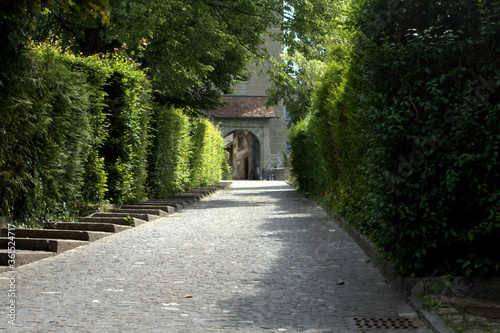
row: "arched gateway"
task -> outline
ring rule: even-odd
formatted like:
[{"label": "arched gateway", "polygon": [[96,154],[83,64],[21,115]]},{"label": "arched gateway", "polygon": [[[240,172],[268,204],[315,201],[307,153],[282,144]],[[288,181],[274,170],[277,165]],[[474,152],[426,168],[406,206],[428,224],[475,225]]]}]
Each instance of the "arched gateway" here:
[{"label": "arched gateway", "polygon": [[229,163],[232,167],[234,179],[247,179],[251,180],[270,179],[265,171],[271,168],[269,164],[277,155],[285,152],[287,139],[286,135],[287,127],[283,115],[283,106],[265,107],[266,96],[226,96],[222,98],[226,106],[208,112],[213,122],[218,125],[226,141],[227,149],[231,155]]},{"label": "arched gateway", "polygon": [[[270,162],[283,155],[287,149],[288,118],[283,103],[266,108],[265,104],[267,100],[266,91],[270,87],[270,82],[267,76],[257,74],[262,68],[250,66],[250,70],[254,73],[248,78],[232,87],[235,94],[223,96],[224,106],[208,112],[213,123],[219,126],[226,141],[228,151],[233,154],[230,163],[233,167],[233,179],[271,179],[268,170],[276,166]],[[279,59],[282,50],[280,42],[268,40],[266,46],[270,54]]]},{"label": "arched gateway", "polygon": [[258,137],[250,131],[246,130],[235,130],[224,136],[226,144],[226,149],[229,154],[229,164],[233,172],[233,179],[238,180],[258,180],[262,178],[261,156],[260,141]]}]

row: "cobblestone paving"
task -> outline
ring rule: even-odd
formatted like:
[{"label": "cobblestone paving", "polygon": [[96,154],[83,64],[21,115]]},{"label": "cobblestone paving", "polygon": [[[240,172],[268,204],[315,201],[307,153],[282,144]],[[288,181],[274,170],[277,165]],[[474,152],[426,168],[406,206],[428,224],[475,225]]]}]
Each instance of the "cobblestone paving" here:
[{"label": "cobblestone paving", "polygon": [[394,317],[412,315],[412,309],[396,296],[378,272],[367,261],[367,257],[345,232],[313,202],[304,198],[284,182],[265,182],[235,181],[230,189],[219,192],[182,211],[53,257],[19,268],[16,275],[16,326],[8,323],[8,305],[9,273],[0,273],[1,331],[24,332],[321,332],[361,332],[347,327],[344,316]]}]

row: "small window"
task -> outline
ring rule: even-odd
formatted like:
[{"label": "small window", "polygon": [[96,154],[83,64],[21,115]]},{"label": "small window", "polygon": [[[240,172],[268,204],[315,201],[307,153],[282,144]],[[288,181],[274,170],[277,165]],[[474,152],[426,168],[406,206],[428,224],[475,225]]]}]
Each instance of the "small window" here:
[{"label": "small window", "polygon": [[238,135],[238,147],[239,149],[243,149],[244,147],[244,138],[241,134],[239,137]]},{"label": "small window", "polygon": [[290,121],[291,119],[291,117],[288,111],[286,105],[285,108],[285,120]]}]

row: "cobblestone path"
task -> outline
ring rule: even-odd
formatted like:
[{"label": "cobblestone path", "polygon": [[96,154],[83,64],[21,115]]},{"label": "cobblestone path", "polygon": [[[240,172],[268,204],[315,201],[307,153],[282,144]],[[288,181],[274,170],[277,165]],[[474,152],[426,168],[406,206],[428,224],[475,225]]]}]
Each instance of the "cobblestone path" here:
[{"label": "cobblestone path", "polygon": [[[7,273],[0,273],[1,331],[24,332],[295,332],[362,332],[348,327],[345,320],[347,316],[394,317],[411,315],[412,309],[396,296],[375,268],[367,263],[367,257],[345,232],[313,202],[304,198],[284,182],[235,181],[231,188],[217,193],[182,211],[53,257],[18,268],[16,278],[16,326],[9,324],[7,314],[9,281]],[[398,332],[395,330],[365,331],[373,332]]]}]

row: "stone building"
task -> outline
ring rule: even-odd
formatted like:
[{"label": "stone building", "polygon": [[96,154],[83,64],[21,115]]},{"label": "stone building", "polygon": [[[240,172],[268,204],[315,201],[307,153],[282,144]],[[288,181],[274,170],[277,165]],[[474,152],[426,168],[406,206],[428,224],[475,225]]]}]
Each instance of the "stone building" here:
[{"label": "stone building", "polygon": [[[219,126],[225,139],[230,156],[229,164],[233,167],[233,179],[244,180],[273,179],[273,170],[278,167],[283,167],[283,155],[288,149],[287,140],[288,122],[285,108],[282,103],[266,108],[265,103],[267,99],[266,90],[270,84],[268,77],[257,74],[260,68],[256,67],[251,67],[254,73],[247,79],[233,87],[235,94],[223,96],[224,106],[208,112],[213,122]],[[281,43],[269,41],[267,47],[270,54],[278,58],[281,53]]]}]

